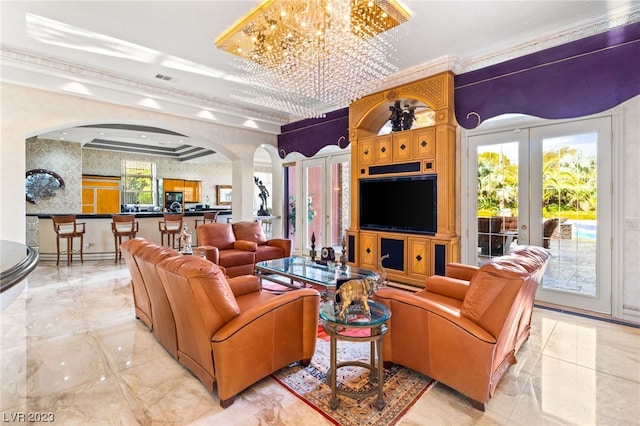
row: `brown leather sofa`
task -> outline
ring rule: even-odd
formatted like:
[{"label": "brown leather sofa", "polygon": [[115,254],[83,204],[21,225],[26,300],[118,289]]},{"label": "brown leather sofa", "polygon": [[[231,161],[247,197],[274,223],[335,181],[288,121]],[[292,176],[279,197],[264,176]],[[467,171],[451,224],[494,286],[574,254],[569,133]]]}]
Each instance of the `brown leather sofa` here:
[{"label": "brown leather sofa", "polygon": [[131,281],[133,293],[136,318],[141,319],[151,330],[153,326],[151,302],[149,295],[148,289],[134,256],[139,250],[152,244],[148,241],[142,238],[134,238],[125,241],[120,245],[121,253],[124,255],[126,263],[130,272],[132,280]]},{"label": "brown leather sofa", "polygon": [[133,256],[139,268],[149,294],[153,324],[152,333],[155,337],[174,358],[178,358],[177,351],[177,339],[175,321],[166,293],[158,275],[156,265],[162,260],[173,257],[182,256],[173,249],[165,246],[159,246],[154,244],[150,244],[145,247],[135,252]]},{"label": "brown leather sofa", "polygon": [[201,225],[196,228],[198,249],[204,251],[208,259],[225,268],[227,277],[233,277],[253,273],[256,262],[280,258],[289,257],[291,253],[291,239],[267,239],[261,225],[257,222],[246,221],[231,224],[225,223],[209,223]]},{"label": "brown leather sofa", "polygon": [[[198,256],[170,257],[158,263],[157,269],[175,317],[178,341],[178,361],[186,367],[212,392],[215,381],[221,406],[225,408],[233,403],[235,395],[261,379],[293,362],[300,361],[304,366],[309,363],[315,351],[320,295],[315,289],[303,289],[279,295],[263,292],[258,278],[253,275],[244,280],[228,280],[217,265]],[[201,225],[198,230],[207,226]]]},{"label": "brown leather sofa", "polygon": [[521,345],[529,338],[531,317],[535,294],[550,257],[546,250],[532,246],[522,246],[507,255],[496,258],[478,268],[459,264],[449,264],[446,268],[446,276],[432,276],[427,279],[425,289],[416,293],[389,288],[378,289],[373,297],[392,311],[388,332],[384,339],[383,354],[384,361],[403,365],[427,375],[452,388],[471,399],[473,406],[484,411],[485,406],[505,372],[516,362],[516,355]]}]

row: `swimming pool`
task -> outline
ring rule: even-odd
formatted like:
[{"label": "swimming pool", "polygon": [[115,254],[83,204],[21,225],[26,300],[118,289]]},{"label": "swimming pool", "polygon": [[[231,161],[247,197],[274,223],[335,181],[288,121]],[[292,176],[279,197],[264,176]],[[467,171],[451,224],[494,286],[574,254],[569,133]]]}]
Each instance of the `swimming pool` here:
[{"label": "swimming pool", "polygon": [[571,221],[572,229],[572,239],[579,240],[596,241],[597,235],[597,221]]}]

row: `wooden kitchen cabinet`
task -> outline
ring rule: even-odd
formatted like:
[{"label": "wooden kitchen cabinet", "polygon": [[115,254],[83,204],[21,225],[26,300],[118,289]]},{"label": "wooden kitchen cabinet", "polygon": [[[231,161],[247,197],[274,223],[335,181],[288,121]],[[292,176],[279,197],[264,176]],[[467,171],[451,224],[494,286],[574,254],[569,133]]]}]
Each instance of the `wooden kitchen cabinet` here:
[{"label": "wooden kitchen cabinet", "polygon": [[202,181],[175,179],[163,179],[163,192],[183,192],[183,203],[198,203],[202,202]]}]

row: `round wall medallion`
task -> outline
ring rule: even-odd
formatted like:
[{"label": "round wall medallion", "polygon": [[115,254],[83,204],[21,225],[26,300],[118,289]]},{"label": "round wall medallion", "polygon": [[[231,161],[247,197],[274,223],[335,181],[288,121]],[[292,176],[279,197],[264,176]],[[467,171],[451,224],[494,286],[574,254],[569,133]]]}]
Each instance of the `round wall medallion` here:
[{"label": "round wall medallion", "polygon": [[26,197],[26,201],[30,202],[35,204],[38,199],[44,199],[52,197],[56,195],[55,191],[65,187],[65,183],[61,176],[54,172],[43,169],[35,169],[26,172],[25,187]]}]

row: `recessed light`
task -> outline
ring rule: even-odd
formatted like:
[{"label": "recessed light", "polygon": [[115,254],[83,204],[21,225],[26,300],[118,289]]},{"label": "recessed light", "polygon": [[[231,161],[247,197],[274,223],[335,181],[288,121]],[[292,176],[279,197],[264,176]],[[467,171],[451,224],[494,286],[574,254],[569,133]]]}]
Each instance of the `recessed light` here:
[{"label": "recessed light", "polygon": [[62,132],[63,135],[68,135],[68,132]]},{"label": "recessed light", "polygon": [[139,136],[142,138],[146,138],[147,136],[143,134]]}]

